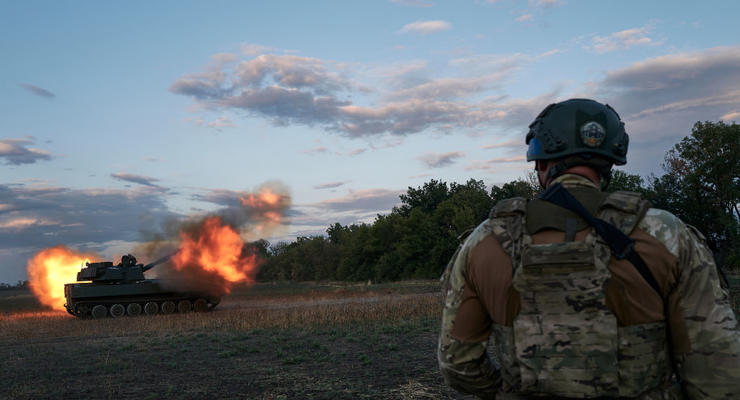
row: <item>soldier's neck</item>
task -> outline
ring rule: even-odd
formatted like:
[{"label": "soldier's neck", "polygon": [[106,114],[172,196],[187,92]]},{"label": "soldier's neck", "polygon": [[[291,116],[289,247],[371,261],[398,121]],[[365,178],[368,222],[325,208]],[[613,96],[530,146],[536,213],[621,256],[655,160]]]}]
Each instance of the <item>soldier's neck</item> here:
[{"label": "soldier's neck", "polygon": [[[597,188],[600,187],[600,179],[598,173],[593,169],[587,166],[575,166],[566,170],[561,176],[567,175],[569,174],[573,175],[577,175],[585,178],[592,182]],[[554,182],[557,178],[548,181],[548,186]]]}]

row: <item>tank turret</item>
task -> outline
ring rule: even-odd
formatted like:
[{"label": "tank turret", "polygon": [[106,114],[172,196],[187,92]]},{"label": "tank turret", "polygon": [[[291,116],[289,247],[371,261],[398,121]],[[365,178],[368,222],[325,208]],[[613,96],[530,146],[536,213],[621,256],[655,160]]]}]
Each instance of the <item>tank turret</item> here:
[{"label": "tank turret", "polygon": [[110,282],[110,283],[121,282],[134,282],[146,279],[144,273],[157,265],[168,261],[175,253],[173,253],[159,259],[147,265],[141,264],[136,264],[136,258],[129,254],[122,257],[121,263],[114,266],[112,262],[103,262],[87,263],[77,275],[77,281]]},{"label": "tank turret", "polygon": [[78,317],[102,318],[107,316],[116,317],[126,315],[182,313],[192,311],[209,311],[219,303],[222,292],[216,288],[200,285],[196,288],[170,280],[147,279],[144,275],[145,272],[168,260],[177,253],[173,253],[148,264],[137,264],[135,257],[129,254],[123,256],[121,262],[116,265],[109,261],[88,263],[77,273],[77,283],[65,284],[66,309],[71,314]]}]

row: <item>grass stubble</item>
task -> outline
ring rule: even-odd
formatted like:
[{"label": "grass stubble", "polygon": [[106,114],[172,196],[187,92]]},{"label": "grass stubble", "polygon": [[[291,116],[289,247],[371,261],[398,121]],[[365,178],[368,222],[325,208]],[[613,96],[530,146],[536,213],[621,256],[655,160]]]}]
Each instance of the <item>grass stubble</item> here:
[{"label": "grass stubble", "polygon": [[438,371],[435,353],[442,299],[438,282],[416,281],[376,285],[316,284],[264,284],[232,293],[212,312],[96,320],[79,320],[61,312],[33,310],[23,296],[0,298],[0,398],[25,399],[48,398],[127,398],[150,399],[168,398],[327,399],[426,399],[467,398],[447,388]]}]

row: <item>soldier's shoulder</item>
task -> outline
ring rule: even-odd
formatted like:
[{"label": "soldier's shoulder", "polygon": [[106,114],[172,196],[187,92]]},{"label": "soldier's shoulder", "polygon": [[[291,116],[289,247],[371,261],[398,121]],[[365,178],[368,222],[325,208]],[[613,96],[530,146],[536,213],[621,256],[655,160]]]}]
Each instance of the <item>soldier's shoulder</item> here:
[{"label": "soldier's shoulder", "polygon": [[501,200],[492,208],[488,218],[496,218],[509,216],[526,213],[527,200],[523,197],[516,197],[512,198]]},{"label": "soldier's shoulder", "polygon": [[494,225],[491,219],[487,219],[480,223],[465,239],[463,243],[463,247],[467,250],[471,249],[481,242],[485,238],[493,234],[494,229]]},{"label": "soldier's shoulder", "polygon": [[639,223],[638,227],[657,239],[666,246],[666,247],[673,255],[677,256],[679,251],[680,241],[680,235],[687,229],[687,225],[679,218],[668,211],[655,208],[649,208],[644,217]]}]

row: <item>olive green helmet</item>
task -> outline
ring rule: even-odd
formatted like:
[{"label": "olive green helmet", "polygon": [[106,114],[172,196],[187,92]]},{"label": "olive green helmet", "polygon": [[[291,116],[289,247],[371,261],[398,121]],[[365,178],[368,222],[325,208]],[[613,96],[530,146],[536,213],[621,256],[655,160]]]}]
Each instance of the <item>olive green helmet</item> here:
[{"label": "olive green helmet", "polygon": [[589,99],[571,99],[559,103],[551,104],[544,109],[530,125],[526,140],[528,146],[527,161],[560,159],[576,155],[588,158],[592,157],[605,159],[616,165],[625,165],[629,138],[624,128],[624,124],[615,110],[607,104],[603,104]]}]

